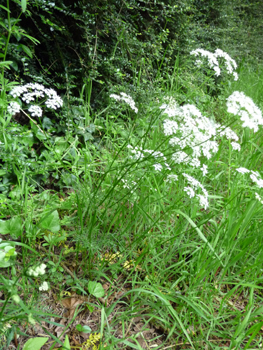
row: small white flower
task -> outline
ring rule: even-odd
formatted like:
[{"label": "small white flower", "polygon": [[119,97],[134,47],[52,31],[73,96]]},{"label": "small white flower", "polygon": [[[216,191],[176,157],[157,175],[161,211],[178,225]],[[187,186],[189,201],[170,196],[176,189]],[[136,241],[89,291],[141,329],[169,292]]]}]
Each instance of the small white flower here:
[{"label": "small white flower", "polygon": [[153,165],[155,169],[155,170],[160,171],[161,171],[163,167],[162,166],[161,164],[155,164]]},{"label": "small white flower", "polygon": [[188,195],[191,199],[192,198],[195,196],[195,190],[194,192],[193,188],[189,187],[185,187],[184,190]]},{"label": "small white flower", "polygon": [[203,174],[204,177],[208,172],[208,168],[207,165],[203,164],[203,165],[200,169],[202,170]]},{"label": "small white flower", "polygon": [[235,142],[231,142],[231,144],[233,148],[233,150],[236,150],[240,151],[241,149],[241,145],[240,144]]},{"label": "small white flower", "polygon": [[45,280],[39,288],[40,291],[47,291],[49,288],[49,286],[47,282]]},{"label": "small white flower", "polygon": [[243,167],[239,167],[241,168],[237,168],[236,171],[243,174],[248,173],[251,171]]},{"label": "small white flower", "polygon": [[43,275],[45,274],[45,270],[46,266],[45,264],[41,264],[40,266],[30,267],[27,272],[28,275],[31,276],[38,277],[39,275]]},{"label": "small white flower", "polygon": [[171,174],[167,176],[167,180],[166,181],[170,183],[172,183],[174,181],[178,181],[178,176],[175,174]]},{"label": "small white flower", "polygon": [[29,113],[33,116],[41,117],[42,115],[42,110],[39,106],[35,105],[31,105],[28,109]]},{"label": "small white flower", "polygon": [[263,119],[261,110],[256,106],[251,98],[246,96],[243,92],[235,91],[227,99],[227,111],[235,115],[239,115],[241,120],[243,123],[242,127],[247,127],[254,130],[254,132],[258,131],[258,126],[263,124]]},{"label": "small white flower", "polygon": [[20,109],[20,105],[17,102],[13,101],[14,102],[10,102],[9,106],[7,108],[8,113],[12,115],[17,114],[15,113],[19,113]]},{"label": "small white flower", "polygon": [[128,104],[131,108],[132,109],[136,112],[134,113],[138,113],[138,108],[136,106],[134,101],[131,96],[130,96],[123,92],[120,93],[121,96],[119,96],[115,94],[111,94],[110,97],[118,101],[123,101]]}]

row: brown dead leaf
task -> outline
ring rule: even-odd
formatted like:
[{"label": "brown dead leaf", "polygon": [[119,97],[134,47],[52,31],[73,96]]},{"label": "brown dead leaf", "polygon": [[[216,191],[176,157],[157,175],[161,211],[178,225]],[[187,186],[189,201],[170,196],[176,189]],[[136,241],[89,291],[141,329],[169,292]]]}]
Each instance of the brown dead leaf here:
[{"label": "brown dead leaf", "polygon": [[63,315],[66,317],[71,318],[73,317],[77,306],[83,304],[86,300],[86,298],[76,294],[69,297],[65,298],[61,300],[60,301],[61,304],[69,310]]}]

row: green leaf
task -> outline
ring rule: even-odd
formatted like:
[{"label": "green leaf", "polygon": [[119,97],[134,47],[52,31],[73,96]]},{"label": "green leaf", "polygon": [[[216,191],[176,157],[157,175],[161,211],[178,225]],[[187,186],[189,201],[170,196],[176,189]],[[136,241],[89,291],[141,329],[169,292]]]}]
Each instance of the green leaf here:
[{"label": "green leaf", "polygon": [[104,290],[101,284],[102,283],[98,283],[94,281],[89,281],[88,285],[88,289],[89,293],[98,298],[103,297],[104,295]]},{"label": "green leaf", "polygon": [[11,13],[11,11],[7,8],[2,5],[0,5],[0,8],[2,8],[9,13]]},{"label": "green leaf", "polygon": [[11,236],[15,238],[17,238],[21,235],[22,231],[22,221],[20,217],[14,217],[11,219],[6,221],[2,220],[0,220],[0,232],[1,234],[5,234],[10,233]]},{"label": "green leaf", "polygon": [[91,331],[91,328],[85,325],[83,327],[81,324],[77,324],[79,325],[76,325],[76,329],[80,332],[87,333],[91,333],[92,329]]},{"label": "green leaf", "polygon": [[22,13],[23,12],[25,12],[27,3],[25,2],[28,0],[21,0]]},{"label": "green leaf", "polygon": [[12,61],[2,61],[1,63],[0,61],[0,66],[2,66],[9,69],[9,65],[10,65],[14,62]]},{"label": "green leaf", "polygon": [[4,235],[4,234],[8,234],[9,233],[8,226],[8,221],[2,220],[0,220],[0,233]]},{"label": "green leaf", "polygon": [[71,350],[70,343],[69,344],[68,334],[67,336],[66,334],[65,339],[63,346],[63,349],[70,350]]},{"label": "green leaf", "polygon": [[20,46],[27,55],[31,58],[33,57],[32,51],[26,46],[22,44]]},{"label": "green leaf", "polygon": [[30,339],[26,342],[23,348],[23,350],[37,350],[41,349],[42,346],[47,342],[49,338],[47,337],[35,337],[37,338]]},{"label": "green leaf", "polygon": [[60,222],[59,215],[56,209],[50,213],[46,215],[40,220],[39,225],[42,229],[46,229],[52,231],[54,234],[54,232],[58,232],[60,229]]}]

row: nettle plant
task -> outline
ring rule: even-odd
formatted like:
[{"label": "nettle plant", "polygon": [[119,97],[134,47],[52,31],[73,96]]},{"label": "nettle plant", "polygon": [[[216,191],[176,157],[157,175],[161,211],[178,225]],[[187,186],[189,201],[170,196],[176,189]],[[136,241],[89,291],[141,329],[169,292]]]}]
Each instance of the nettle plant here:
[{"label": "nettle plant", "polygon": [[[154,150],[147,149],[143,147],[128,145],[128,149],[130,154],[130,158],[134,160],[137,173],[133,171],[133,177],[130,172],[121,182],[123,187],[132,192],[133,198],[137,198],[134,194],[138,188],[140,180],[149,172],[163,173],[169,183],[185,184],[183,190],[187,194],[190,199],[194,199],[202,209],[207,209],[209,206],[209,194],[203,183],[205,177],[208,173],[209,165],[209,161],[219,150],[219,145],[222,139],[227,138],[229,145],[229,155],[233,151],[240,151],[241,147],[240,140],[237,134],[229,126],[223,125],[203,115],[199,109],[193,104],[186,104],[180,107],[172,97],[166,97],[163,104],[159,107],[162,111],[163,134],[168,140],[168,148],[169,154],[164,155],[164,152],[159,151],[160,146]],[[263,124],[263,120],[262,113],[252,100],[242,92],[235,91],[226,101],[227,112],[240,118],[243,122],[243,126],[258,132],[258,126]],[[238,173],[249,173],[253,184],[258,188],[263,188],[263,181],[259,173],[243,168],[237,168]],[[236,66],[235,62],[226,54],[220,50],[216,50],[216,55],[225,59],[227,63],[227,70],[229,74],[233,74],[235,79],[239,78],[234,70]],[[214,55],[207,55],[208,51],[198,50],[197,53],[205,53],[209,59],[210,65],[214,67],[216,74],[220,74],[219,64]],[[123,93],[120,96],[125,96],[125,99],[111,95],[115,100],[126,102],[133,110],[137,111],[135,103],[131,97]],[[260,201],[262,201],[260,196],[256,191],[255,197]],[[197,176],[192,176],[193,172]]]}]

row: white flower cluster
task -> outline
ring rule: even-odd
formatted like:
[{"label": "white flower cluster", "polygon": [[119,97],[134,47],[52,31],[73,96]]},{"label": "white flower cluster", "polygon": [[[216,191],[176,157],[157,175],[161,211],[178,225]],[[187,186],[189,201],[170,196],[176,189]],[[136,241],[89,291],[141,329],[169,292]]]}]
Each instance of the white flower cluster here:
[{"label": "white flower cluster", "polygon": [[[200,205],[202,208],[203,206],[205,210],[207,209],[209,204],[208,201],[208,192],[200,182],[191,176],[185,173],[183,173],[183,175],[187,180],[189,184],[189,186],[185,187],[184,190],[187,193],[190,198],[192,198],[196,196],[199,200]],[[202,194],[196,194],[196,190],[197,192],[200,188],[202,192]]]},{"label": "white flower cluster", "polygon": [[[231,140],[238,141],[238,135],[228,127],[222,126],[218,123],[216,123],[203,115],[194,105],[189,104],[179,107],[171,97],[167,103],[163,104],[160,108],[164,110],[164,113],[168,115],[171,119],[165,119],[163,123],[164,133],[167,136],[174,136],[169,139],[170,146],[179,146],[182,151],[180,150],[173,154],[172,158],[175,163],[186,163],[194,167],[200,167],[201,163],[198,157],[203,156],[209,159],[217,152],[219,147],[216,138],[224,136]],[[240,145],[236,142],[231,142],[232,146],[234,150],[240,150]],[[183,151],[185,148],[192,148],[192,154],[190,155]],[[203,173],[207,174],[207,169],[203,168]]]},{"label": "white flower cluster", "polygon": [[263,125],[263,119],[261,110],[255,105],[252,99],[244,94],[243,92],[235,91],[227,99],[227,111],[232,114],[239,115],[241,120],[244,122],[242,126],[247,127],[254,130],[254,132],[258,131],[258,125]]},{"label": "white flower cluster", "polygon": [[15,113],[19,113],[20,109],[20,105],[17,102],[13,101],[12,101],[7,108],[8,113],[12,115],[17,114]]},{"label": "white flower cluster", "polygon": [[237,168],[236,171],[242,174],[248,173],[250,174],[250,178],[259,188],[263,188],[263,180],[258,172],[256,171],[249,170],[243,167],[239,167],[241,168]]},{"label": "white flower cluster", "polygon": [[[198,56],[200,55],[207,58],[210,69],[211,68],[215,71],[215,75],[218,76],[221,74],[221,68],[220,70],[218,59],[219,57],[224,58],[225,62],[226,69],[228,73],[233,75],[235,81],[238,80],[238,75],[235,71],[237,67],[235,60],[234,60],[225,52],[220,49],[218,49],[213,53],[209,51],[202,49],[197,49],[190,52],[191,55]],[[196,59],[196,64],[199,68],[200,67],[202,62],[199,58],[197,61]]]},{"label": "white flower cluster", "polygon": [[158,163],[152,165],[156,171],[162,171],[163,168],[170,170],[171,170],[170,166],[167,163],[167,158],[161,153],[162,152],[145,149],[144,150],[140,147],[134,147],[134,148],[130,145],[128,145],[127,148],[131,150],[129,151],[133,154],[132,155],[130,158],[138,160],[142,159],[148,156],[148,155],[153,157],[159,161]]},{"label": "white flower cluster", "polygon": [[45,273],[46,266],[45,264],[41,264],[40,266],[31,267],[27,270],[27,274],[30,276],[37,277],[41,275],[44,275]]},{"label": "white flower cluster", "polygon": [[123,101],[128,104],[131,108],[131,109],[135,111],[135,113],[138,113],[138,109],[135,104],[135,101],[132,99],[133,98],[125,93],[121,92],[120,95],[120,96],[115,94],[111,94],[110,97],[118,101]]},{"label": "white flower cluster", "polygon": [[49,288],[49,286],[47,282],[45,281],[40,285],[39,290],[42,291],[47,291]]},{"label": "white flower cluster", "polygon": [[[45,105],[49,108],[56,109],[63,106],[63,100],[57,95],[56,91],[52,89],[46,88],[42,85],[37,83],[31,83],[21,86],[17,86],[12,89],[10,93],[14,98],[21,97],[22,101],[28,104],[35,101],[39,99],[45,99]],[[42,110],[39,106],[32,104],[28,110],[31,115],[41,117],[42,115]],[[11,102],[8,108],[8,112],[13,110],[11,109],[19,106],[13,104],[17,102]],[[19,108],[20,110],[20,105]]]}]

